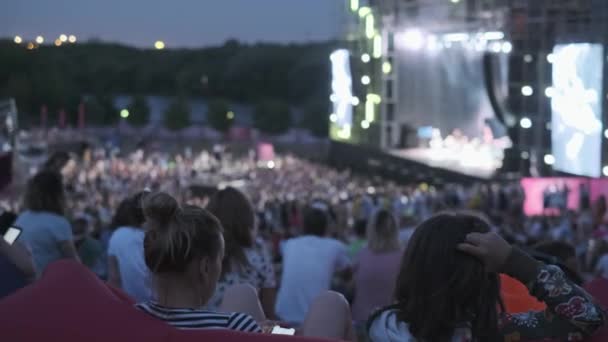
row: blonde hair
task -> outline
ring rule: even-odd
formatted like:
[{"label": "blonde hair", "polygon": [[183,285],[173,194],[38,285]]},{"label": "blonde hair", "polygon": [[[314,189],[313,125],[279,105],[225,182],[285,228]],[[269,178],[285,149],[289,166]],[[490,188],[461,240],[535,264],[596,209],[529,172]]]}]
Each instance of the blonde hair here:
[{"label": "blonde hair", "polygon": [[369,223],[367,231],[367,246],[372,252],[379,253],[399,250],[401,247],[398,236],[398,226],[395,218],[388,210],[382,209],[377,212]]}]

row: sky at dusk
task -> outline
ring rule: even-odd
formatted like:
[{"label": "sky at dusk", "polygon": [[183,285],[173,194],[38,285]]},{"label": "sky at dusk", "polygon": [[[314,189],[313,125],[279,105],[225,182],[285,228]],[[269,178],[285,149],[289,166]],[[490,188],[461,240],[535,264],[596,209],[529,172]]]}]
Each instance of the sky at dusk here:
[{"label": "sky at dusk", "polygon": [[248,42],[291,42],[320,41],[338,37],[341,33],[341,21],[344,16],[343,12],[345,0],[74,0],[2,0],[0,7],[0,37],[11,37],[18,35],[30,40],[42,34],[49,43],[62,34],[75,34],[80,41],[93,38],[150,48],[156,40],[164,40],[168,47],[191,47],[217,45],[230,38]]}]

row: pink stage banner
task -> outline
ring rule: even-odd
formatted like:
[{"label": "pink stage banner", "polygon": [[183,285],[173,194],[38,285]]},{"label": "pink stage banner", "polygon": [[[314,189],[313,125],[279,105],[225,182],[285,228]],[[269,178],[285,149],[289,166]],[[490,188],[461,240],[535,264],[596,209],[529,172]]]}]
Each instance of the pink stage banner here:
[{"label": "pink stage banner", "polygon": [[526,198],[524,204],[524,211],[527,216],[545,215],[549,215],[558,213],[560,209],[566,209],[576,210],[580,209],[581,200],[587,196],[592,203],[602,196],[608,198],[608,179],[571,178],[563,177],[561,178],[525,178],[521,180],[521,185],[524,190]]}]

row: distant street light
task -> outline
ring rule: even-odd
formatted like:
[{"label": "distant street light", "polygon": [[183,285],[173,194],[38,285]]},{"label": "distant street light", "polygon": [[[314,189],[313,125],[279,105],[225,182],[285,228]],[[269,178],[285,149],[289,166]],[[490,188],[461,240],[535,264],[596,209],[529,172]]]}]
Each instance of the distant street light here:
[{"label": "distant street light", "polygon": [[68,41],[73,44],[74,43],[76,43],[77,39],[75,35],[71,35],[68,37]]},{"label": "distant street light", "polygon": [[62,45],[62,41],[59,39],[57,39],[54,41],[54,45],[58,47]]},{"label": "distant street light", "polygon": [[14,38],[14,42],[17,44],[21,44],[23,40],[22,39],[19,35],[16,35]]},{"label": "distant street light", "polygon": [[67,35],[63,34],[62,33],[59,37],[59,40],[63,43],[68,41],[68,39]]},{"label": "distant street light", "polygon": [[154,46],[157,50],[161,50],[165,48],[165,44],[164,42],[159,40],[155,42]]},{"label": "distant street light", "polygon": [[122,109],[120,112],[120,116],[124,119],[128,118],[130,114],[128,110],[126,109]]},{"label": "distant street light", "polygon": [[37,36],[35,39],[35,40],[37,44],[41,44],[44,43],[44,38],[41,36]]}]

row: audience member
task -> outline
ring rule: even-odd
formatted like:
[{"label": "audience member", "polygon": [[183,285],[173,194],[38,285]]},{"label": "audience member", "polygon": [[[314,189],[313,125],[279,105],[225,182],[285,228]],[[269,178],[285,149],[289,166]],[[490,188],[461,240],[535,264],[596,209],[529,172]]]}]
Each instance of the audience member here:
[{"label": "audience member", "polygon": [[[491,233],[491,227],[485,220],[470,214],[444,213],[433,217],[420,225],[415,232],[405,253],[397,284],[395,304],[379,311],[370,318],[369,335],[372,341],[404,340],[445,341],[454,340],[501,341],[513,338],[520,340],[558,339],[579,340],[590,335],[603,325],[605,318],[602,309],[593,303],[590,295],[567,279],[558,267],[542,264],[516,248],[512,247],[495,233]],[[535,312],[513,315],[505,314],[499,293],[500,287],[497,274],[501,271],[528,285],[531,293],[548,306],[547,312]]]},{"label": "audience member", "polygon": [[367,229],[368,225],[367,220],[363,219],[355,221],[354,228],[354,236],[352,240],[349,245],[349,256],[354,259],[364,247],[367,243],[366,237],[367,233]]},{"label": "audience member", "polygon": [[135,300],[139,302],[147,301],[153,299],[153,295],[150,272],[146,264],[144,257],[144,240],[145,234],[144,225],[145,219],[142,207],[142,203],[145,193],[139,193],[126,199],[121,204],[113,222],[120,225],[113,233],[109,241],[108,248],[108,282],[112,285],[122,289]]},{"label": "audience member", "polygon": [[68,220],[64,217],[65,203],[66,202],[62,178],[59,173],[52,171],[42,171],[33,177],[28,184],[23,205],[25,210],[18,217],[15,224],[23,230],[21,236],[23,243],[31,249],[37,272],[43,272],[49,263],[64,258],[72,258],[78,260],[78,255],[74,244],[71,226]]},{"label": "audience member", "polygon": [[396,281],[399,270],[402,253],[402,249],[398,237],[398,228],[396,220],[388,210],[380,210],[375,214],[367,231],[368,241],[367,246],[363,248],[355,260],[354,271],[355,293],[353,304],[353,317],[356,322],[365,322],[375,309],[389,305],[392,301]]},{"label": "audience member", "polygon": [[303,322],[313,300],[324,292],[330,289],[332,278],[337,272],[343,272],[349,270],[351,263],[346,245],[337,240],[326,237],[328,225],[327,213],[319,208],[312,207],[306,210],[303,223],[304,235],[285,241],[282,246],[283,264],[283,271],[277,299],[276,312],[281,319],[298,324]]},{"label": "audience member", "polygon": [[248,198],[241,192],[231,187],[219,191],[213,196],[208,204],[207,209],[222,223],[225,246],[225,253],[222,268],[222,273],[214,295],[209,302],[209,309],[217,310],[222,301],[226,289],[236,284],[249,284],[257,290],[266,316],[275,319],[274,308],[276,297],[276,286],[275,273],[270,253],[265,243],[256,237],[257,233],[254,210]]},{"label": "audience member", "polygon": [[102,244],[97,240],[91,237],[90,234],[91,229],[89,219],[83,215],[81,215],[75,219],[72,224],[75,245],[77,249],[81,262],[90,269],[94,270],[98,265],[104,252]]},{"label": "audience member", "polygon": [[145,200],[144,211],[148,227],[144,243],[145,262],[153,274],[157,297],[156,301],[147,300],[138,304],[138,308],[178,328],[185,329],[204,329],[221,328],[249,332],[261,332],[261,328],[251,316],[241,313],[221,313],[200,309],[204,307],[213,294],[221,274],[224,246],[221,224],[215,217],[205,210],[194,206],[180,207],[174,198],[164,193],[149,195]]}]

